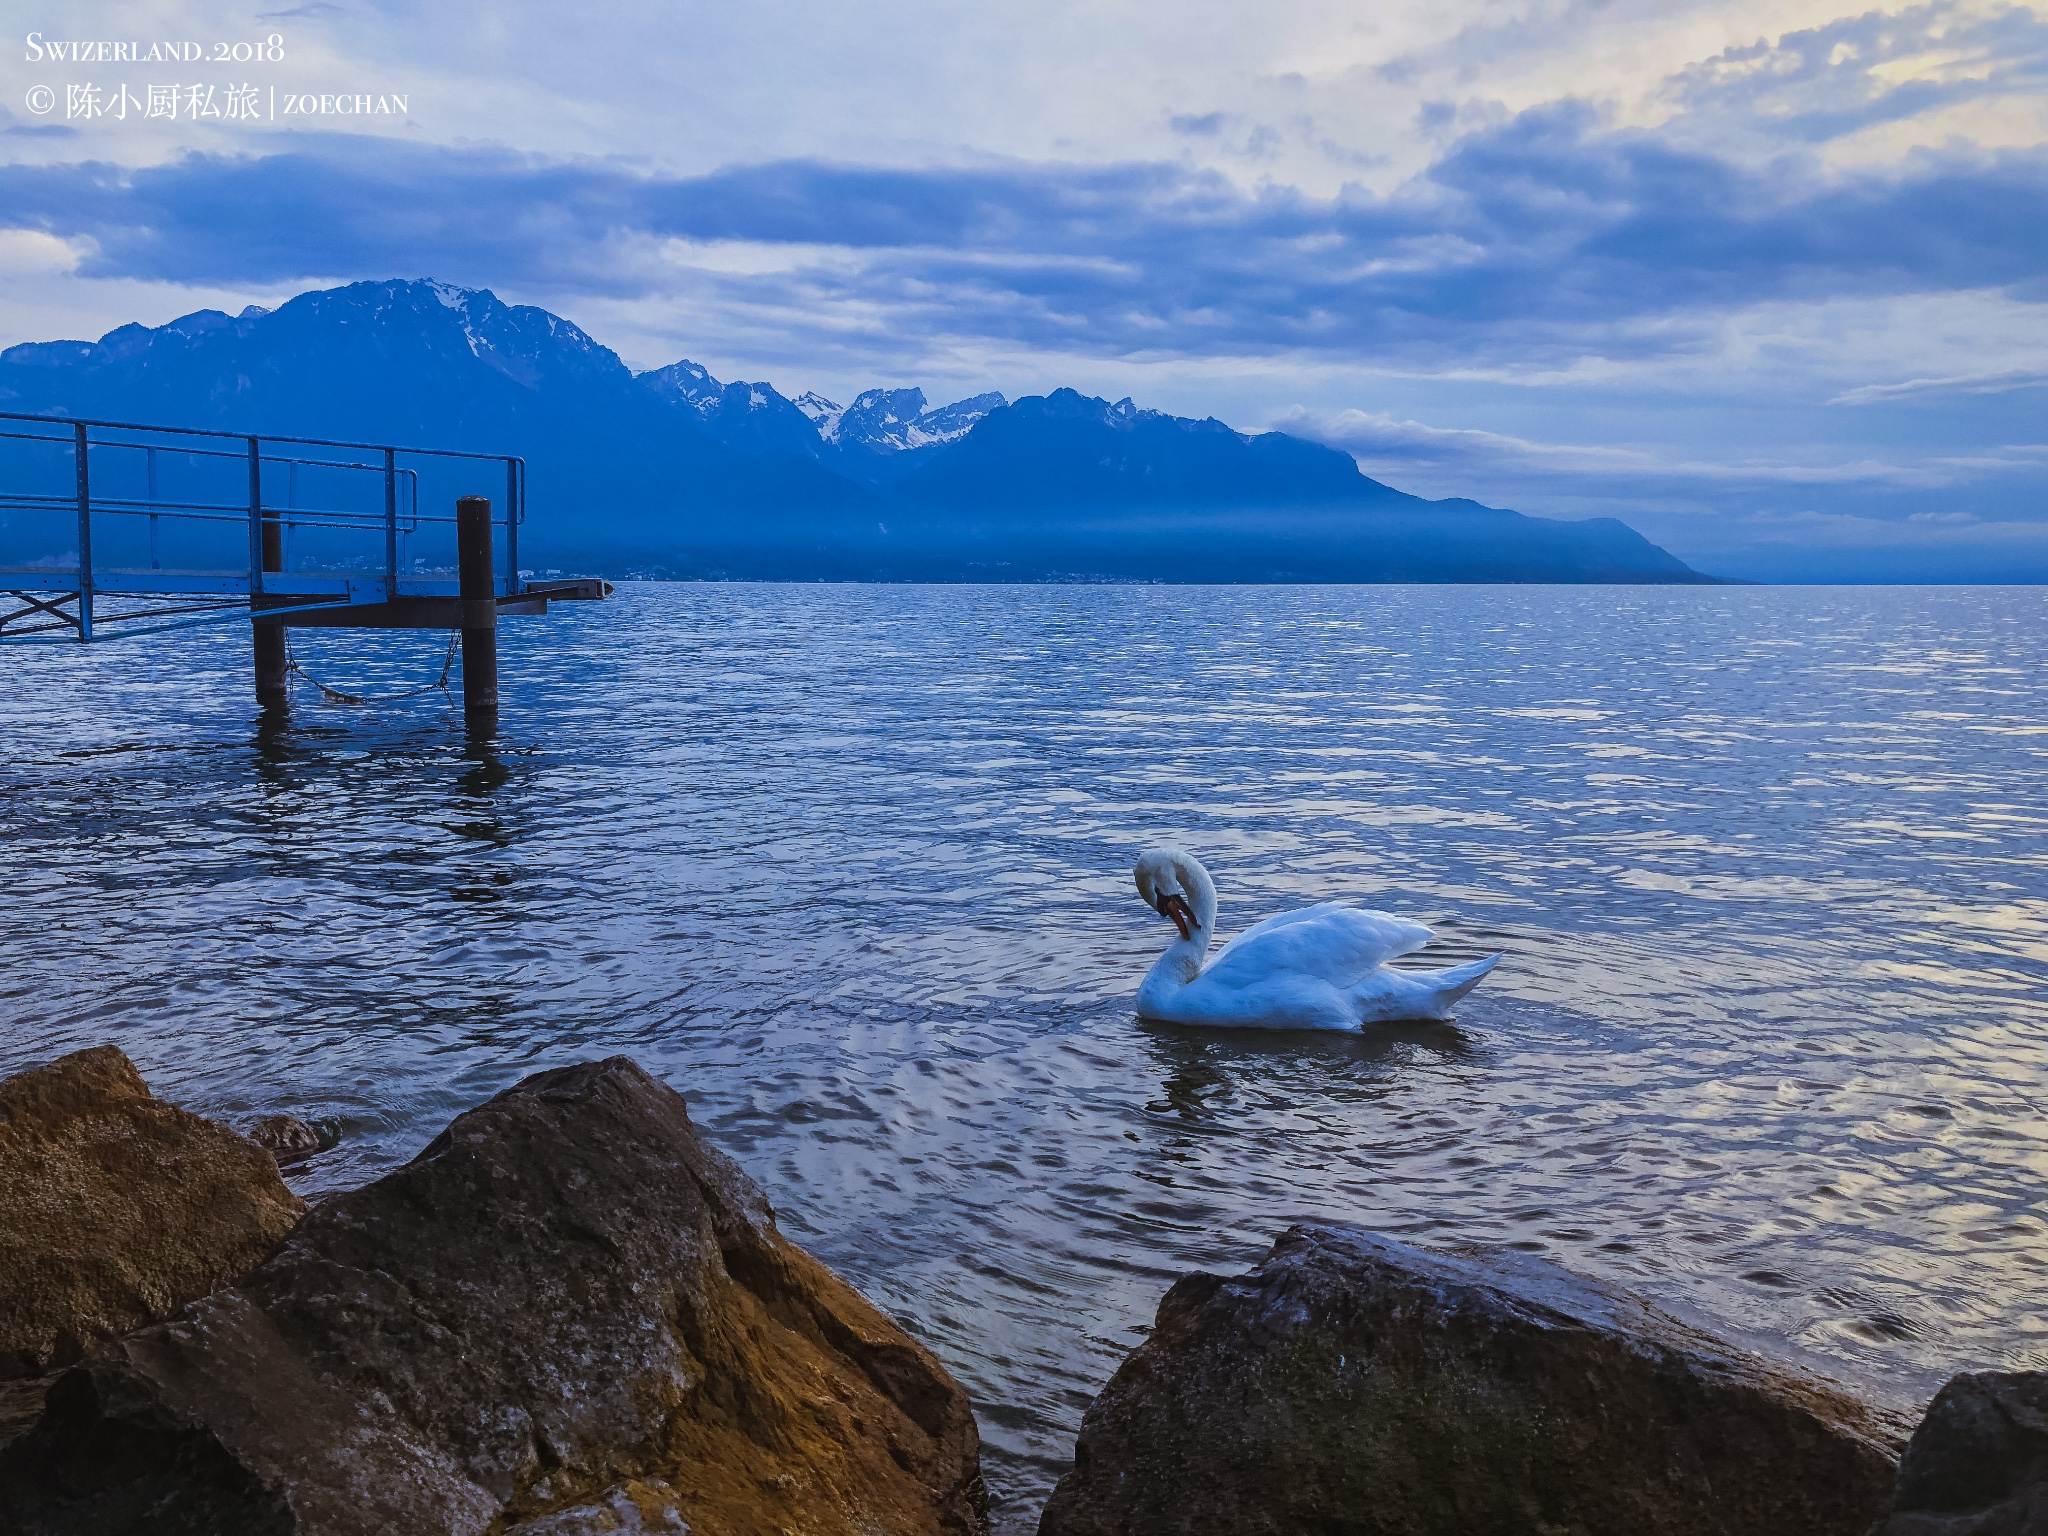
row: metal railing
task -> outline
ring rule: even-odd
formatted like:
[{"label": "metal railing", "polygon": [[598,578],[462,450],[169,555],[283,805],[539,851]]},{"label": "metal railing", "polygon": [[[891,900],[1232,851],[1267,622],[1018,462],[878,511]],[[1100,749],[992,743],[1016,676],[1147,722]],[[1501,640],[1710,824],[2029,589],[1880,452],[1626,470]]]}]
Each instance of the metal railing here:
[{"label": "metal railing", "polygon": [[[452,546],[457,494],[485,494],[475,468],[492,465],[493,534],[506,543],[495,595],[519,593],[518,530],[525,517],[525,463],[521,457],[348,441],[0,412],[0,588],[21,606],[0,616],[0,642],[61,638],[87,641],[265,613],[453,594],[458,590]],[[211,559],[207,566],[166,566],[161,549],[166,525],[187,532]],[[125,528],[141,528],[133,563],[113,565],[97,554]],[[414,550],[446,528],[447,558],[431,567]],[[320,505],[299,506],[302,477]],[[45,553],[29,563],[16,563],[40,543]],[[172,477],[185,482],[183,492],[165,491]],[[424,511],[429,504],[449,507],[445,517]]]}]

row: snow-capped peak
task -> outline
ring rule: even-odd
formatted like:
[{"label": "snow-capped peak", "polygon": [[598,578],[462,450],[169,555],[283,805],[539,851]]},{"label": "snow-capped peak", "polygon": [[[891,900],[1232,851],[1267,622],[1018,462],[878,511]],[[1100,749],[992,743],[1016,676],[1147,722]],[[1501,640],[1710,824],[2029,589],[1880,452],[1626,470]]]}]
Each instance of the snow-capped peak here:
[{"label": "snow-capped peak", "polygon": [[[827,444],[862,447],[874,452],[894,453],[950,442],[966,434],[980,419],[1008,403],[1000,393],[990,392],[928,410],[922,390],[910,388],[864,390],[847,407],[815,391],[806,391],[789,400]],[[670,401],[686,406],[708,422],[715,414],[731,421],[735,412],[745,415],[782,410],[783,398],[767,382],[722,384],[700,365],[686,359],[637,376],[642,384]]]},{"label": "snow-capped peak", "polygon": [[816,426],[821,438],[827,441],[836,441],[845,407],[814,392],[808,391],[794,398],[792,403]]},{"label": "snow-capped peak", "polygon": [[1007,403],[999,393],[992,392],[928,410],[922,390],[912,388],[895,390],[867,390],[857,397],[836,425],[835,436],[881,452],[905,451],[948,442],[964,435],[984,416]]},{"label": "snow-capped peak", "polygon": [[638,375],[639,381],[667,399],[694,408],[700,415],[716,406],[721,399],[725,386],[700,365],[685,359],[663,368]]},{"label": "snow-capped peak", "polygon": [[949,442],[965,435],[982,418],[1007,404],[1006,398],[999,392],[991,391],[924,412],[915,424],[915,429],[926,442]]}]

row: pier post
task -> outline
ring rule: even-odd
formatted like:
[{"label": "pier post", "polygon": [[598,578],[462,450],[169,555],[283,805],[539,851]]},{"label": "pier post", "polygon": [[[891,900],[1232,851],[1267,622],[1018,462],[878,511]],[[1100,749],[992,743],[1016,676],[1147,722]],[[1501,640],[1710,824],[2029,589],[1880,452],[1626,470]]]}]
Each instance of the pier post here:
[{"label": "pier post", "polygon": [[79,584],[77,600],[79,640],[87,643],[92,639],[94,586],[91,544],[91,502],[89,478],[89,445],[86,425],[75,424],[74,448],[79,557]]},{"label": "pier post", "polygon": [[[256,698],[261,709],[285,708],[289,704],[288,669],[285,628],[281,620],[252,620]],[[249,467],[251,511],[260,528],[258,550],[261,573],[282,573],[283,530],[275,509],[264,509],[261,498],[261,464],[259,440],[253,438],[249,440]],[[280,600],[267,600],[262,594],[259,574],[256,595],[252,596],[252,608],[279,605]]]},{"label": "pier post", "polygon": [[259,707],[266,709],[287,707],[289,701],[287,652],[284,626],[281,620],[264,621],[259,619],[252,623],[255,669],[255,689]]},{"label": "pier post", "polygon": [[488,497],[464,496],[457,501],[457,533],[464,710],[469,728],[488,732],[496,727],[498,700],[498,679],[496,641],[497,608],[493,570],[492,506]]}]

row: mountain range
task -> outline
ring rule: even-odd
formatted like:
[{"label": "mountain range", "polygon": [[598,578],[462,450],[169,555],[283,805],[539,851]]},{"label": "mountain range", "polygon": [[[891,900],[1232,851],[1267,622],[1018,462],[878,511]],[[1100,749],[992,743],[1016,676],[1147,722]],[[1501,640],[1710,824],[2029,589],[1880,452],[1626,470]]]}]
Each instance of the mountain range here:
[{"label": "mountain range", "polygon": [[690,577],[959,580],[1706,582],[1706,578],[1616,520],[1548,521],[1460,499],[1425,501],[1369,479],[1346,453],[1279,432],[1252,433],[1061,390],[1011,401],[993,392],[932,408],[918,389],[869,389],[844,406],[810,392],[789,399],[766,382],[721,382],[689,360],[639,374],[573,324],[538,307],[502,304],[492,293],[425,281],[381,281],[303,294],[273,310],[199,311],[155,328],[127,324],[94,341],[29,342],[0,352],[0,410],[520,454],[529,462],[523,563]]}]

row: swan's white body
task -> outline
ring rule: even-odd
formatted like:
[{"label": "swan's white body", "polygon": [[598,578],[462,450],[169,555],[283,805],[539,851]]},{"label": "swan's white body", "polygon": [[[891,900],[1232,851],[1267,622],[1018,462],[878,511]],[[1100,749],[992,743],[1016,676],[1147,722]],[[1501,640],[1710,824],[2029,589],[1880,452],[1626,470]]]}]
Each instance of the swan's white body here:
[{"label": "swan's white body", "polygon": [[1235,938],[1205,968],[1217,907],[1213,882],[1199,861],[1179,849],[1161,848],[1143,854],[1134,871],[1141,897],[1180,927],[1182,936],[1159,958],[1138,989],[1137,1008],[1142,1017],[1186,1025],[1355,1031],[1366,1023],[1442,1019],[1498,963],[1499,955],[1456,967],[1430,971],[1395,971],[1384,962],[1422,947],[1434,931],[1413,920],[1330,902],[1267,919]]}]

